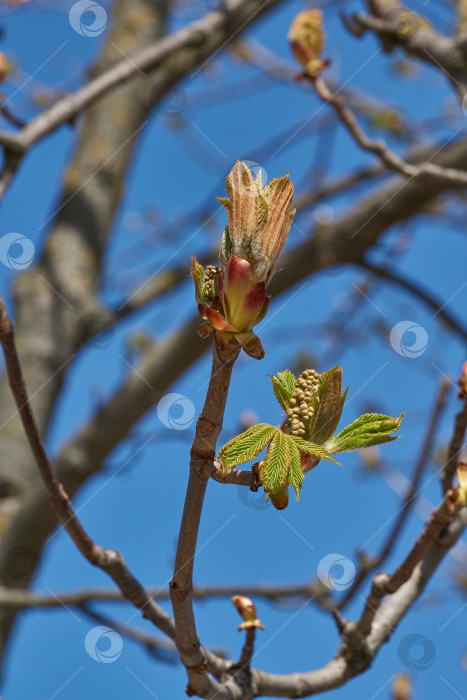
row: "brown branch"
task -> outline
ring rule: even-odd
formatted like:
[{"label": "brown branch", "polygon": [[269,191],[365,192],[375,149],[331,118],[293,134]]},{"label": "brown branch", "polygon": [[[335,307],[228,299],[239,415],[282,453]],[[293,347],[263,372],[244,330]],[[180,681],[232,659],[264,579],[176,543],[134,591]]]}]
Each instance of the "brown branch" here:
[{"label": "brown branch", "polygon": [[466,47],[466,34],[452,38],[439,33],[427,20],[405,7],[397,0],[367,0],[371,15],[353,14],[353,21],[360,35],[370,30],[380,37],[384,51],[391,52],[396,45],[402,47],[408,55],[427,63],[445,74],[455,89],[461,103],[466,92],[466,71],[465,67]]},{"label": "brown branch", "polygon": [[[344,640],[334,659],[320,669],[302,673],[274,674],[252,669],[252,684],[255,696],[267,696],[291,698],[302,698],[340,687],[351,679],[367,670],[381,647],[390,637],[398,624],[422,592],[445,554],[455,543],[462,533],[467,522],[467,509],[463,508],[452,519],[446,499],[432,515],[429,522],[408,558],[395,572],[394,577],[406,578],[405,585],[400,585],[395,592],[388,596],[379,609],[379,615],[374,618],[370,634],[363,639],[356,634],[356,627],[359,623],[346,622],[338,615],[338,624],[342,629]],[[423,550],[425,553],[422,560],[413,568],[413,560],[420,557]],[[412,569],[411,573],[407,579],[408,569]],[[389,577],[389,581],[393,581],[393,577]]]},{"label": "brown branch", "polygon": [[[120,603],[126,600],[119,590],[99,588],[84,589],[68,592],[43,593],[5,587],[0,592],[0,607],[8,607],[21,609],[34,608],[55,608],[63,605],[79,608],[89,602],[111,602]],[[286,598],[311,599],[316,596],[316,590],[312,581],[294,585],[288,584],[231,584],[222,586],[210,585],[198,585],[193,588],[192,595],[194,600],[205,601],[210,598],[230,598],[235,594],[265,599],[273,603],[279,603]],[[167,587],[146,587],[148,595],[157,600],[166,600],[170,598],[170,592]]]},{"label": "brown branch", "polygon": [[456,415],[454,431],[449,446],[447,459],[440,476],[443,493],[446,494],[452,485],[453,478],[457,468],[460,455],[462,448],[463,442],[467,429],[467,398],[462,398],[463,406],[461,411]]},{"label": "brown branch", "polygon": [[206,658],[197,635],[192,602],[193,570],[197,538],[207,483],[212,471],[214,461],[217,438],[221,430],[227,396],[232,370],[240,349],[235,340],[222,348],[213,342],[213,358],[211,375],[204,406],[198,419],[195,436],[191,450],[190,471],[184,509],[180,529],[174,572],[170,586],[176,633],[175,640],[181,659],[187,670],[190,692],[205,696],[209,689],[209,682],[205,670],[207,670]]},{"label": "brown branch", "polygon": [[120,589],[125,598],[142,611],[144,617],[150,620],[160,629],[172,639],[174,638],[174,626],[172,621],[162,608],[152,599],[129,570],[119,552],[102,548],[93,541],[82,526],[74,511],[67,493],[55,474],[39,434],[31,407],[14,340],[14,331],[2,298],[0,296],[0,341],[4,353],[9,383],[19,412],[23,427],[47,492],[51,506],[59,521],[83,556],[93,565],[101,569],[111,577]]},{"label": "brown branch", "polygon": [[445,405],[450,386],[448,381],[442,379],[430,418],[424,441],[412,476],[410,488],[407,493],[403,506],[399,511],[398,516],[378,556],[374,557],[364,557],[361,567],[353,583],[337,606],[339,611],[350,601],[366,579],[369,573],[382,565],[392,550],[401,532],[418,491],[421,478],[428,460],[432,452],[436,433]]},{"label": "brown branch", "polygon": [[254,649],[254,645],[256,633],[256,627],[251,627],[246,630],[246,638],[245,643],[242,650],[242,654],[239,663],[241,670],[249,669],[253,654]]},{"label": "brown branch", "polygon": [[[164,638],[154,636],[134,626],[129,625],[103,615],[89,608],[85,603],[79,606],[80,613],[101,624],[110,627],[122,635],[127,637],[141,644],[156,657],[161,658],[157,651],[162,650],[166,652],[171,652],[175,660],[176,650],[175,645]],[[64,601],[57,601],[58,605],[62,605]]]},{"label": "brown branch", "polygon": [[278,4],[281,0],[226,0],[219,8],[173,34],[163,38],[155,44],[136,53],[129,60],[125,58],[72,94],[62,98],[34,119],[16,134],[8,132],[0,132],[0,143],[10,152],[14,152],[19,159],[36,143],[65,123],[72,123],[75,118],[97,100],[138,75],[154,72],[169,57],[179,57],[187,50],[196,50],[196,60],[191,59],[186,67],[182,60],[173,69],[175,74],[166,79],[168,91],[172,83],[188,71],[199,65],[211,54],[220,49],[247,25]]},{"label": "brown branch", "polygon": [[456,514],[461,510],[462,506],[456,504],[454,491],[448,491],[444,499],[431,515],[425,527],[407,556],[392,575],[381,573],[375,575],[370,593],[366,601],[365,607],[356,630],[356,634],[360,639],[365,638],[370,634],[375,617],[381,604],[382,598],[386,595],[395,593],[401,586],[407,582],[430,547],[439,536],[442,531],[453,519]]},{"label": "brown branch", "polygon": [[443,167],[426,161],[418,165],[413,165],[388,148],[387,144],[383,140],[375,141],[371,140],[360,127],[353,113],[346,105],[342,97],[338,94],[339,90],[332,92],[321,77],[306,75],[305,77],[312,83],[317,93],[324,103],[331,105],[342,123],[350,134],[361,148],[378,156],[381,161],[388,167],[409,179],[419,178],[434,179],[448,184],[467,187],[467,173],[461,170]]}]

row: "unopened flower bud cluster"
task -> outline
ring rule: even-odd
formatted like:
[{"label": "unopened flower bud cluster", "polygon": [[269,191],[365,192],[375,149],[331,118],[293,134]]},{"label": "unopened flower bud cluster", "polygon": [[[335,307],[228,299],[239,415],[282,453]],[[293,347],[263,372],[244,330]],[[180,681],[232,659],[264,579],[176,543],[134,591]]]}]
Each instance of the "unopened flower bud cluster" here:
[{"label": "unopened flower bud cluster", "polygon": [[218,295],[217,283],[217,278],[219,274],[220,270],[217,266],[213,265],[208,265],[204,272],[204,292],[211,300]]},{"label": "unopened flower bud cluster", "polygon": [[287,433],[306,439],[310,432],[311,422],[313,415],[313,395],[317,392],[320,382],[319,373],[312,369],[308,369],[302,373],[298,379],[295,390],[290,400],[287,412],[288,416]]}]

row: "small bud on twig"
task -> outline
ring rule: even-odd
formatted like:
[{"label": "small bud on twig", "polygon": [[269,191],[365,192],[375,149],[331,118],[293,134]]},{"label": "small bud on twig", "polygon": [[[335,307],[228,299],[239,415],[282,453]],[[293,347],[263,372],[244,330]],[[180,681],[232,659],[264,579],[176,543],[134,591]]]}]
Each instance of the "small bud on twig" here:
[{"label": "small bud on twig", "polygon": [[230,599],[243,619],[245,621],[238,626],[239,630],[255,628],[265,629],[257,617],[255,605],[253,603],[248,597],[237,595]]},{"label": "small bud on twig", "polygon": [[290,42],[293,53],[296,59],[305,69],[303,77],[307,76],[316,77],[329,65],[330,61],[321,59],[321,55],[324,47],[325,34],[323,28],[323,21],[322,12],[317,9],[301,11],[293,21],[289,31],[288,38]]}]

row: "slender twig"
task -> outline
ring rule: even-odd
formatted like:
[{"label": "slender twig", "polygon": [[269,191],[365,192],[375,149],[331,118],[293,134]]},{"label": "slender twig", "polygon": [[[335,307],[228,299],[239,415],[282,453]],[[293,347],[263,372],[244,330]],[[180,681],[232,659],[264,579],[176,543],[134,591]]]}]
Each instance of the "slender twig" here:
[{"label": "slender twig", "polygon": [[193,570],[197,538],[207,483],[213,468],[217,438],[221,430],[227,396],[232,370],[240,349],[235,341],[222,348],[213,342],[213,358],[211,375],[204,406],[197,422],[195,437],[191,450],[190,471],[184,509],[180,529],[174,572],[170,586],[176,633],[175,640],[182,661],[187,669],[190,692],[206,692],[206,674],[202,672],[207,669],[206,658],[197,635],[192,602]]},{"label": "slender twig", "polygon": [[359,572],[353,583],[337,606],[340,611],[354,596],[366,579],[369,573],[382,565],[393,549],[395,543],[401,532],[418,491],[421,478],[428,460],[432,452],[437,428],[446,404],[446,400],[450,386],[448,381],[442,380],[428,425],[424,441],[415,467],[410,486],[403,505],[399,511],[398,516],[378,556],[372,558],[368,557],[364,558]]},{"label": "slender twig", "polygon": [[3,102],[0,106],[0,113],[12,124],[17,127],[21,128],[25,127],[26,123],[22,120],[17,117]]},{"label": "slender twig", "polygon": [[101,547],[92,540],[75,514],[69,498],[62,484],[56,476],[41,439],[32,410],[15,344],[13,328],[3,301],[0,295],[0,340],[4,353],[9,383],[22,421],[23,427],[48,494],[51,506],[60,522],[84,557],[93,565],[101,569],[111,577],[120,589],[124,597],[143,612],[143,616],[150,620],[173,640],[175,634],[173,622],[164,610],[152,599],[139,582],[130,572],[119,552]]},{"label": "slender twig", "polygon": [[414,165],[409,163],[396,153],[390,150],[386,143],[382,140],[376,141],[371,140],[360,127],[354,115],[342,97],[338,94],[339,90],[332,92],[321,76],[304,75],[311,82],[320,98],[327,104],[331,105],[342,123],[350,134],[361,148],[378,156],[385,165],[409,179],[418,178],[423,178],[439,180],[462,187],[467,187],[467,173],[457,169],[444,167],[426,161],[418,165]]},{"label": "slender twig", "polygon": [[253,627],[246,630],[246,636],[245,643],[242,650],[242,654],[240,660],[240,666],[242,670],[249,668],[253,654],[256,631],[257,628]]},{"label": "slender twig", "polygon": [[443,500],[431,515],[426,525],[408,555],[397,568],[392,575],[381,573],[375,575],[370,593],[367,598],[364,610],[357,626],[357,636],[366,637],[370,634],[373,622],[381,604],[382,598],[386,595],[395,593],[402,585],[408,581],[415,569],[426,553],[429,548],[447,525],[451,522],[456,514],[461,510],[462,506],[456,503],[454,491],[448,491]]},{"label": "slender twig", "polygon": [[[58,608],[63,605],[79,608],[89,602],[101,602],[120,603],[126,601],[125,597],[117,590],[101,588],[91,588],[65,592],[59,591],[52,594],[4,587],[0,592],[0,607],[25,608]],[[222,586],[212,585],[198,585],[193,588],[192,596],[194,600],[203,601],[213,598],[230,598],[234,595],[242,595],[266,599],[273,603],[280,603],[288,598],[301,599],[316,599],[316,589],[313,581],[294,584],[275,584],[271,583],[255,584],[230,584]],[[148,587],[146,590],[151,597],[157,600],[166,600],[170,598],[169,589],[161,586],[156,588]]]},{"label": "slender twig", "polygon": [[133,626],[128,625],[100,613],[91,608],[85,603],[79,606],[79,611],[90,619],[101,624],[111,628],[122,635],[143,645],[154,657],[159,658],[162,656],[159,652],[161,651],[169,653],[164,654],[164,659],[172,662],[176,660],[176,648],[174,644],[169,642],[165,639],[149,634],[143,630]]},{"label": "slender twig", "polygon": [[398,624],[421,594],[446,553],[460,537],[467,522],[467,509],[463,508],[451,521],[438,537],[434,537],[428,545],[423,558],[413,570],[405,584],[386,597],[379,610],[379,615],[374,618],[370,633],[365,639],[356,633],[357,623],[346,622],[338,615],[338,623],[345,638],[334,659],[318,669],[300,673],[278,674],[252,669],[251,674],[255,697],[269,696],[291,698],[302,698],[341,687],[351,679],[367,670],[384,643],[388,641]]}]

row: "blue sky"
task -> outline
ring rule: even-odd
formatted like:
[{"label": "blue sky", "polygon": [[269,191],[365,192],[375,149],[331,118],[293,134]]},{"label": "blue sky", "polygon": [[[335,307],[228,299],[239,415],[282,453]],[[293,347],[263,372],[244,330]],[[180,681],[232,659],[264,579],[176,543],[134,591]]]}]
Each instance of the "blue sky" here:
[{"label": "blue sky", "polygon": [[[465,347],[444,329],[438,317],[412,297],[388,284],[377,285],[350,315],[344,311],[368,276],[354,268],[320,273],[273,301],[269,316],[258,330],[267,354],[261,364],[242,355],[234,371],[221,444],[238,431],[242,411],[254,411],[261,421],[276,423],[282,419],[267,375],[294,365],[300,352],[312,356],[321,372],[340,361],[350,393],[341,424],[342,428],[370,406],[391,416],[405,412],[401,440],[380,449],[388,473],[368,477],[358,455],[343,455],[344,468],[323,463],[306,478],[300,499],[281,514],[238,488],[210,483],[200,531],[195,583],[299,582],[315,579],[320,560],[332,552],[356,562],[358,549],[367,543],[368,552],[377,552],[402,501],[390,485],[410,477],[424,437],[426,424],[443,374],[455,379],[465,358]],[[270,178],[289,171],[299,191],[310,183],[310,171],[324,162],[327,176],[336,176],[373,161],[359,151],[342,130],[319,132],[318,125],[333,116],[301,85],[279,83],[250,66],[219,53],[210,69],[189,77],[155,114],[140,140],[106,256],[106,283],[102,290],[103,302],[116,303],[156,270],[175,264],[188,266],[191,255],[212,247],[219,240],[226,218],[220,210],[208,230],[192,215],[180,226],[174,224],[210,197],[223,195],[225,177],[237,158],[259,163]],[[122,551],[131,569],[147,586],[163,586],[170,580],[187,475],[187,461],[194,425],[181,432],[163,426],[154,407],[124,444],[108,460],[105,471],[88,482],[73,501],[85,525],[98,543]],[[9,700],[41,700],[107,697],[170,700],[184,697],[185,673],[179,665],[156,662],[136,643],[125,638],[120,657],[113,663],[99,663],[86,652],[84,641],[95,622],[60,607],[52,612],[28,611],[20,617],[9,652],[3,692]],[[411,673],[417,699],[462,697],[465,692],[465,599],[453,583],[465,553],[465,542],[446,558],[426,592],[381,651],[369,672],[327,695],[331,698],[389,698],[391,680],[398,671]],[[357,40],[344,30],[335,10],[325,12],[329,77],[400,110],[410,123],[440,120],[430,134],[433,142],[462,137],[466,119],[440,73],[415,63],[413,75],[401,77],[393,67],[402,54],[387,58],[373,37]],[[58,9],[32,2],[28,7],[1,15],[4,36],[0,47],[20,68],[4,88],[16,113],[30,119],[36,110],[26,96],[29,86],[75,89],[105,36],[84,37],[72,30],[68,18],[69,3]],[[100,346],[84,348],[72,367],[48,437],[48,449],[54,455],[91,413],[98,397],[107,397],[129,371],[122,361],[133,333],[141,332],[160,342],[195,309],[189,276],[174,296],[129,320]],[[397,269],[429,289],[462,320],[467,296],[463,231],[440,217],[425,217],[389,230],[371,259],[384,264],[390,247],[403,232],[411,236],[411,246],[397,259]],[[312,605],[279,608],[259,599],[257,609],[266,629],[258,635],[254,666],[280,673],[318,668],[332,658],[340,641],[331,617]],[[33,149],[5,198],[0,235],[15,231],[31,238],[39,255],[58,196],[60,180],[73,147],[73,131],[66,126]],[[84,561],[62,530],[52,537],[33,587],[40,591],[65,591],[88,586],[110,586],[108,579]],[[195,604],[201,642],[239,656],[243,637],[237,631],[238,615],[227,598]],[[292,63],[285,33],[302,2],[285,3],[247,32],[280,58]],[[300,244],[321,216],[338,216],[351,208],[365,192],[362,188],[297,217],[287,247]],[[417,359],[399,355],[389,343],[389,329],[405,319],[423,327],[429,336],[426,350]],[[198,411],[202,406],[210,362],[207,354],[170,388],[190,400]],[[435,647],[435,657],[427,670],[408,669],[397,650],[401,641],[414,634],[424,635]],[[424,524],[417,513],[411,513],[398,544],[385,566],[390,572],[402,560]],[[419,500],[421,513],[438,503],[441,494],[433,460],[426,471]],[[106,604],[95,608],[109,617],[154,632],[128,604]],[[322,324],[345,317],[358,342],[336,345],[323,334]],[[458,405],[453,388],[436,442],[438,448],[447,445]],[[445,3],[432,1],[422,10],[447,32],[453,25]],[[262,147],[280,134],[306,124],[284,149]],[[15,272],[0,265],[0,289],[7,298]],[[345,613],[354,618],[361,613],[363,602],[358,595]],[[155,216],[169,225],[164,239],[157,238]],[[172,29],[194,18],[191,10],[177,15]],[[235,98],[234,85],[251,84],[245,97]],[[438,117],[450,106],[456,115],[446,125]],[[174,103],[181,108],[179,127],[169,115]],[[207,95],[221,94],[222,102],[207,106]],[[361,2],[350,2],[346,10],[362,9]],[[405,146],[391,138],[393,148]],[[452,202],[449,211],[460,215]]]}]

